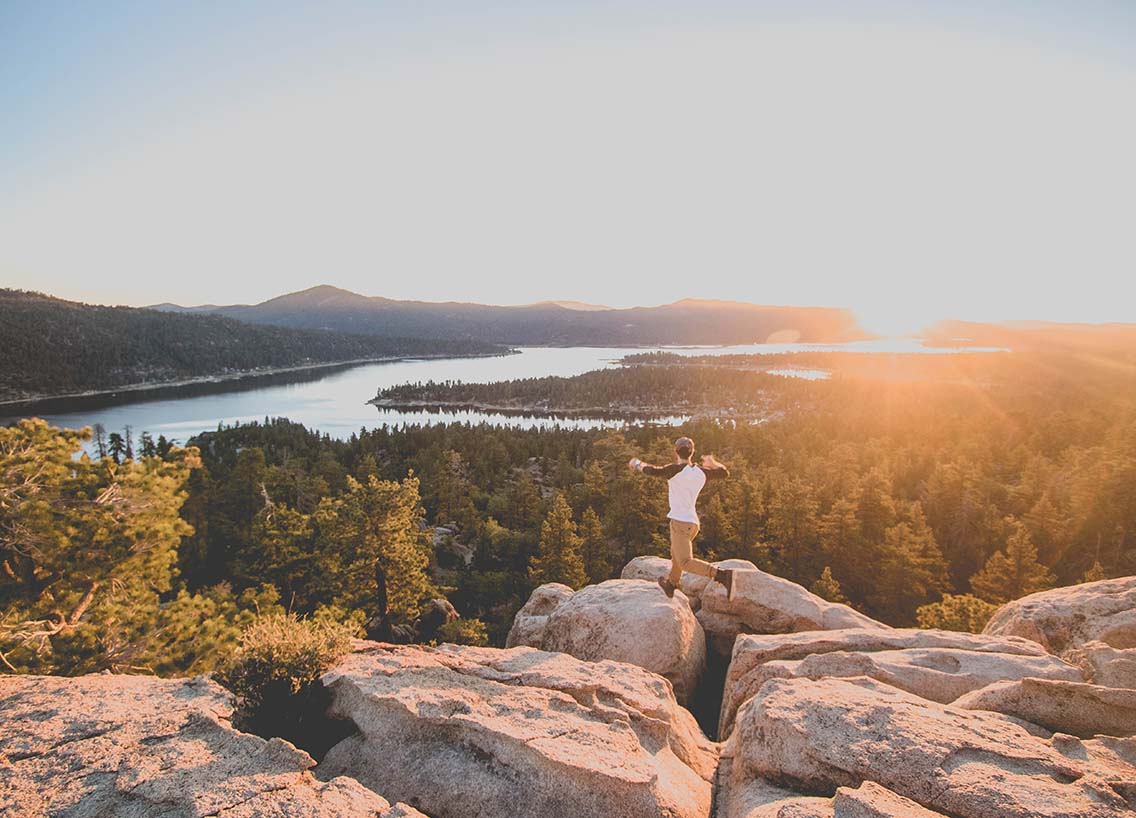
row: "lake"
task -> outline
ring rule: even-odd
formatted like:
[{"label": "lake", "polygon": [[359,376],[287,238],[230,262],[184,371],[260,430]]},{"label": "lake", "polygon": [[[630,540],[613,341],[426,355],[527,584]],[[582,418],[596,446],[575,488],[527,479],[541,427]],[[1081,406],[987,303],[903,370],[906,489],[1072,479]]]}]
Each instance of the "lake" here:
[{"label": "lake", "polygon": [[[657,347],[651,348],[527,347],[509,356],[456,359],[415,359],[324,368],[262,376],[236,381],[211,383],[42,401],[20,410],[22,414],[0,417],[0,425],[24,416],[40,416],[55,426],[78,428],[100,423],[110,432],[131,426],[136,439],[144,431],[184,443],[191,435],[223,425],[284,416],[339,439],[365,428],[444,422],[485,422],[530,428],[554,426],[584,428],[623,426],[624,419],[541,416],[519,416],[471,411],[403,411],[377,408],[366,403],[379,389],[406,383],[453,380],[485,382],[554,375],[569,376],[616,365],[619,359],[633,352],[665,351],[691,355],[720,354],[766,354],[802,351],[916,352],[931,354],[946,354],[956,350],[924,347],[914,338],[833,345],[811,344],[762,344],[721,347]],[[814,370],[781,370],[781,374],[809,377],[825,376]],[[651,419],[661,423],[679,423],[685,418],[670,416]]]}]

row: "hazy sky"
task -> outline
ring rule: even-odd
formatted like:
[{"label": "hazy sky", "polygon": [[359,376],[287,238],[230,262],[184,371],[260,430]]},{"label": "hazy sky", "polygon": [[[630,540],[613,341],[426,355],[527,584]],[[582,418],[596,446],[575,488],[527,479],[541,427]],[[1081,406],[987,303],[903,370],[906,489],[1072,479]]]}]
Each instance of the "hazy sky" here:
[{"label": "hazy sky", "polygon": [[1126,0],[832,2],[614,2],[132,3],[83,4],[0,0],[0,284],[104,303],[251,302],[323,282],[388,297],[511,303],[557,298],[621,305],[663,303],[684,297],[852,306],[874,330],[903,330],[945,315],[973,319],[1136,320],[1136,3]]}]

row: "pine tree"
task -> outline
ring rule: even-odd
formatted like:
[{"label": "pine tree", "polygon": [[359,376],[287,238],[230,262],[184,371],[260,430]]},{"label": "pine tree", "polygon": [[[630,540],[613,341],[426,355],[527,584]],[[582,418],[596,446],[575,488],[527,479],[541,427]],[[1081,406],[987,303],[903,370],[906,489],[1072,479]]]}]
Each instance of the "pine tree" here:
[{"label": "pine tree", "polygon": [[582,539],[578,536],[576,525],[572,519],[571,509],[561,493],[556,493],[549,512],[541,526],[541,533],[538,553],[531,560],[529,570],[530,581],[538,585],[553,582],[563,583],[574,589],[582,588],[588,581],[580,551]]},{"label": "pine tree", "polygon": [[1092,565],[1082,576],[1080,583],[1094,582],[1106,579],[1107,575],[1098,558]]},{"label": "pine tree", "polygon": [[429,484],[436,511],[434,518],[436,525],[447,525],[455,522],[466,531],[476,528],[477,516],[471,497],[472,486],[468,476],[468,467],[465,460],[459,452],[452,450],[446,450],[442,454],[438,465]]},{"label": "pine tree", "polygon": [[391,626],[411,623],[419,616],[421,603],[436,591],[427,571],[430,561],[430,539],[424,528],[417,478],[409,477],[400,482],[380,480],[372,475],[365,484],[347,477],[347,490],[343,496],[322,501],[313,516],[318,531],[319,575],[329,590],[333,604],[348,609],[366,610],[373,623],[369,632],[380,638],[388,638]]},{"label": "pine tree", "polygon": [[887,478],[881,470],[874,469],[863,479],[857,499],[857,518],[860,524],[861,536],[868,542],[881,542],[887,530],[896,523],[896,511]]},{"label": "pine tree", "polygon": [[830,566],[825,566],[821,575],[809,588],[810,592],[830,602],[846,604],[848,601],[842,593],[840,583],[834,578]]},{"label": "pine tree", "polygon": [[0,565],[0,662],[27,671],[71,674],[103,670],[150,669],[145,640],[161,621],[160,595],[171,592],[179,542],[193,531],[179,516],[187,475],[199,462],[195,449],[170,451],[167,459],[149,458],[117,464],[110,459],[94,461],[85,456],[72,459],[90,433],[56,429],[34,418],[0,430]]},{"label": "pine tree", "polygon": [[1047,494],[1041,496],[1023,519],[1038,550],[1039,558],[1046,564],[1052,564],[1059,559],[1069,544],[1069,520],[1063,515]]},{"label": "pine tree", "polygon": [[906,519],[889,528],[885,533],[877,579],[868,600],[874,614],[889,623],[908,625],[915,620],[916,608],[939,595],[949,588],[947,565],[938,547],[934,534],[926,522],[919,504],[915,502],[908,511]]},{"label": "pine tree", "polygon": [[1036,548],[1025,525],[1017,520],[1009,519],[1012,531],[1005,548],[991,556],[982,570],[971,578],[971,588],[976,595],[992,603],[1004,603],[1053,586],[1054,578],[1047,568],[1039,562]]},{"label": "pine tree", "polygon": [[506,526],[517,531],[537,533],[541,523],[542,498],[539,490],[531,475],[524,470],[512,483],[507,493],[508,503],[501,521]]},{"label": "pine tree", "polygon": [[813,570],[817,549],[818,505],[808,484],[797,477],[791,477],[777,484],[767,506],[770,544],[778,551],[780,567],[793,581],[799,581]]},{"label": "pine tree", "polygon": [[609,579],[611,575],[611,567],[607,542],[600,519],[592,508],[588,506],[583,513],[579,527],[579,532],[582,542],[584,569],[590,583],[596,584]]},{"label": "pine tree", "polygon": [[873,588],[880,559],[880,542],[869,543],[862,537],[860,521],[857,516],[857,504],[848,498],[841,497],[834,502],[828,512],[820,520],[818,526],[818,536],[823,557],[829,566],[834,566],[843,579],[843,586],[858,599],[864,600]]},{"label": "pine tree", "polygon": [[720,559],[736,536],[733,525],[723,505],[721,497],[717,492],[710,496],[704,509],[700,515],[701,523],[700,537],[703,549],[710,560]]},{"label": "pine tree", "polygon": [[749,549],[759,542],[762,532],[762,524],[765,512],[761,487],[753,476],[743,471],[740,478],[736,480],[736,501],[733,506],[736,535],[743,549]]}]

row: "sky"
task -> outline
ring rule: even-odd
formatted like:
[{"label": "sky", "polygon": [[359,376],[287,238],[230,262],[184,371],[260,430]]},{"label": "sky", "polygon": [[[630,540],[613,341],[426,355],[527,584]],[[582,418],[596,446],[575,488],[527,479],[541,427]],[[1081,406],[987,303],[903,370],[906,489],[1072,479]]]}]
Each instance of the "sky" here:
[{"label": "sky", "polygon": [[661,304],[690,296],[784,305],[850,306],[874,332],[906,332],[941,318],[1136,322],[1136,4],[1127,0],[984,0],[672,2],[322,2],[73,3],[0,1],[0,284],[96,303],[249,303],[323,283],[385,297],[512,304],[562,298],[616,306]]}]

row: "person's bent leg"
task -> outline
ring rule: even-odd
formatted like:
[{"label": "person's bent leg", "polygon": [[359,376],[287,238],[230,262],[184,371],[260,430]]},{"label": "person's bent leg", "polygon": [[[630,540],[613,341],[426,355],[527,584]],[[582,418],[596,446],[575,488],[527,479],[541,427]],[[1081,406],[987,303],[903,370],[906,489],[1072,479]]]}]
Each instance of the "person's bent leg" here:
[{"label": "person's bent leg", "polygon": [[686,571],[710,578],[714,577],[714,567],[709,563],[693,557],[693,540],[699,530],[699,526],[693,523],[671,520],[670,525],[672,566],[668,579],[676,588],[679,584],[682,573]]},{"label": "person's bent leg", "polygon": [[690,559],[688,559],[683,567],[683,571],[714,579],[716,568],[710,563],[704,560],[693,557],[693,540],[700,531],[700,526],[696,524],[691,524],[692,528],[690,535]]}]

